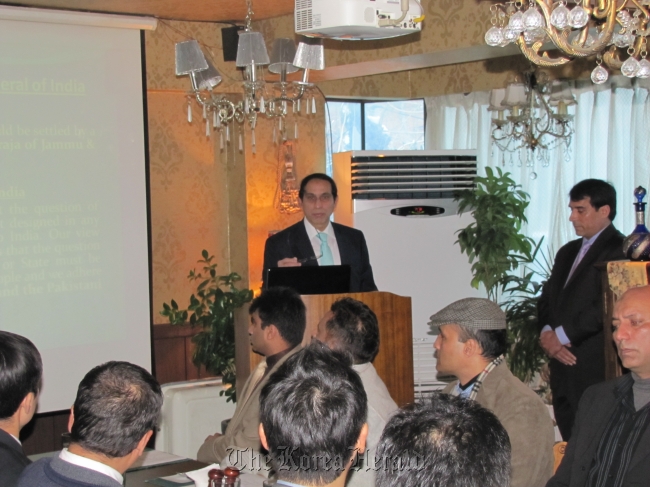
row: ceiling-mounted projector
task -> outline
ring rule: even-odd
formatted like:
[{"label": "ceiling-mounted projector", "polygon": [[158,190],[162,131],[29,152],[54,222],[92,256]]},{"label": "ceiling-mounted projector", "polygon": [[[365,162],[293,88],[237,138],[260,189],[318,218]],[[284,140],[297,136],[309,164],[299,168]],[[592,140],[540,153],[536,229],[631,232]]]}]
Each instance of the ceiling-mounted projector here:
[{"label": "ceiling-mounted projector", "polygon": [[414,0],[295,0],[295,33],[310,37],[321,37],[346,40],[380,39],[405,35],[421,31],[421,22],[424,17],[420,4]]}]

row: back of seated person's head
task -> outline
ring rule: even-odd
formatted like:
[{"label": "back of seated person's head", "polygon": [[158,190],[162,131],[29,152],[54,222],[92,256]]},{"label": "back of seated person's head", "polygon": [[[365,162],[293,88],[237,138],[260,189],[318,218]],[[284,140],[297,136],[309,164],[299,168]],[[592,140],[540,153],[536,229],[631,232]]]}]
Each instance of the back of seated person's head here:
[{"label": "back of seated person's head", "polygon": [[365,445],[367,406],[367,398],[360,377],[352,370],[348,355],[330,350],[319,343],[313,343],[288,359],[270,378],[260,394],[260,435],[269,452],[272,465],[280,479],[295,483],[319,486],[330,484],[344,473],[351,463],[356,447],[363,449]]},{"label": "back of seated person's head", "polygon": [[16,334],[0,330],[0,421],[6,420],[12,417],[17,411],[24,399],[31,393],[36,397],[40,390],[42,378],[42,362],[40,354],[31,341],[26,338]]},{"label": "back of seated person's head", "polygon": [[283,340],[293,348],[302,342],[306,325],[306,308],[299,294],[291,288],[278,286],[263,290],[261,294],[252,301],[249,310],[250,315],[257,312],[262,322],[262,329],[272,324],[277,328],[279,333]]},{"label": "back of seated person's head", "polygon": [[86,374],[79,386],[73,409],[73,423],[71,429],[71,442],[79,445],[85,450],[112,458],[124,457],[133,451],[146,433],[157,428],[162,404],[162,394],[160,386],[154,377],[142,367],[126,362],[118,362],[112,361],[96,367]]},{"label": "back of seated person's head", "polygon": [[[376,315],[366,304],[351,298],[342,298],[332,304],[330,311],[319,324],[318,338],[329,346],[330,348],[351,354],[356,364],[372,362],[379,351],[380,340],[378,323]],[[321,331],[321,327],[326,328]]]},{"label": "back of seated person's head", "polygon": [[397,411],[387,424],[383,432],[378,446],[376,462],[377,474],[376,487],[411,486],[452,487],[508,487],[510,480],[510,441],[507,433],[495,415],[475,402],[446,394],[436,393],[431,399],[410,405]]}]

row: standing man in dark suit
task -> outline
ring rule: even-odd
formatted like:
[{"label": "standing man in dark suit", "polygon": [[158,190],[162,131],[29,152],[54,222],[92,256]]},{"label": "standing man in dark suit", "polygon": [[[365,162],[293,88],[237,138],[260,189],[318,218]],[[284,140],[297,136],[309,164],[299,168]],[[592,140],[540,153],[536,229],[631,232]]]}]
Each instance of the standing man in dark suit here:
[{"label": "standing man in dark suit", "polygon": [[18,478],[27,465],[31,463],[24,453],[19,439],[19,432],[32,418],[36,410],[38,394],[41,386],[42,372],[42,363],[40,354],[31,341],[19,335],[0,330],[0,487],[13,487],[17,482]]},{"label": "standing man in dark suit", "polygon": [[581,396],[588,387],[605,380],[603,318],[603,305],[600,272],[593,265],[600,262],[623,259],[622,243],[625,237],[611,224],[616,214],[616,192],[613,186],[602,180],[588,179],[578,183],[570,191],[570,219],[580,239],[569,242],[558,251],[550,278],[544,285],[538,306],[539,322],[541,327],[540,344],[550,358],[550,379],[555,417],[564,441],[570,438],[575,416]]},{"label": "standing man in dark suit", "polygon": [[374,280],[367,247],[363,233],[359,230],[331,222],[330,218],[336,206],[338,197],[336,184],[332,178],[322,173],[313,173],[302,180],[299,192],[299,201],[305,217],[303,220],[268,238],[265,245],[264,262],[264,278],[266,282],[266,272],[269,268],[308,265],[351,265],[350,292],[364,292],[377,290]]}]

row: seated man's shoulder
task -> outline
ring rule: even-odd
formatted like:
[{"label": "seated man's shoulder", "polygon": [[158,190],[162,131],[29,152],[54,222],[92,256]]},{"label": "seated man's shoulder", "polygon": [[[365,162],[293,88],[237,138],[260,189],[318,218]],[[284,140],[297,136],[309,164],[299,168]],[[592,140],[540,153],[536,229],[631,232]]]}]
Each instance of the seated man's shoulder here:
[{"label": "seated man's shoulder", "polygon": [[525,384],[508,370],[506,374],[493,384],[492,389],[489,394],[494,398],[495,404],[494,410],[500,409],[498,404],[508,409],[521,410],[523,409],[535,411],[549,417],[549,422],[551,421],[548,409],[539,395],[527,385]]},{"label": "seated man's shoulder", "polygon": [[37,485],[49,485],[41,480],[47,478],[44,473],[45,469],[51,462],[53,458],[42,458],[27,466],[24,470],[17,483],[17,487],[29,487]]}]

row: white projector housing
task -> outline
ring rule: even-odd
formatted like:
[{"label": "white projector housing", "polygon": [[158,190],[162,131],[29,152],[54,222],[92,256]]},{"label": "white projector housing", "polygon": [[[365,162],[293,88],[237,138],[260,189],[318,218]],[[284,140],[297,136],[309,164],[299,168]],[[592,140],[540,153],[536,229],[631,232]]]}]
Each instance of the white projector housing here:
[{"label": "white projector housing", "polygon": [[392,26],[380,27],[379,22],[383,19],[397,19],[401,17],[402,13],[399,0],[295,0],[295,33],[310,37],[320,37],[344,40],[356,40],[390,38],[409,34],[421,31],[421,22],[413,22],[423,14],[420,7],[415,0],[409,0],[409,11],[405,18],[401,21],[399,26]]}]

